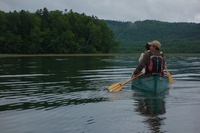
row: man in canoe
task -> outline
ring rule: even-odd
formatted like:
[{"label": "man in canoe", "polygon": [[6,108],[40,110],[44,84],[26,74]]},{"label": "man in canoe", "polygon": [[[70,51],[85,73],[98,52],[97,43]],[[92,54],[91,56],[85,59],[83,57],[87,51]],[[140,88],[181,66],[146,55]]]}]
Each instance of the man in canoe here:
[{"label": "man in canoe", "polygon": [[161,51],[160,53],[161,43],[159,41],[155,40],[151,42],[148,42],[148,43],[150,46],[150,51],[145,52],[143,55],[143,57],[139,63],[132,76],[133,77],[137,77],[137,75],[141,72],[144,67],[145,69],[145,75],[152,74],[154,73],[163,75],[164,73],[163,71],[165,67],[165,58],[162,53]]}]

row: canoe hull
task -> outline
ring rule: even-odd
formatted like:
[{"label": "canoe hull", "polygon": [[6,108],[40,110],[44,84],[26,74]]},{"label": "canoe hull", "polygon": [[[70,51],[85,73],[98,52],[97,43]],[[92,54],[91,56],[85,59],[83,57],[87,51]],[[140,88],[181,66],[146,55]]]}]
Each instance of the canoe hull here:
[{"label": "canoe hull", "polygon": [[136,89],[135,88],[144,90],[156,93],[159,93],[164,91],[169,90],[169,78],[167,76],[153,75],[146,75],[148,76],[143,76],[139,77],[135,80],[132,80],[132,90]]}]

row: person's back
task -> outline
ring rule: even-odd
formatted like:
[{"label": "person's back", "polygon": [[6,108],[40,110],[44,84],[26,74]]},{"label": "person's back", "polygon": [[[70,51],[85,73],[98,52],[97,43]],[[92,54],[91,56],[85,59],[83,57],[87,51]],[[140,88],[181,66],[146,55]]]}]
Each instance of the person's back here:
[{"label": "person's back", "polygon": [[156,73],[159,74],[159,73],[163,74],[164,67],[165,61],[163,54],[162,55],[159,51],[153,50],[155,51],[151,51],[147,52],[149,56],[148,59],[150,60],[148,60],[146,65],[149,67],[146,67],[145,72],[146,76],[148,74]]}]

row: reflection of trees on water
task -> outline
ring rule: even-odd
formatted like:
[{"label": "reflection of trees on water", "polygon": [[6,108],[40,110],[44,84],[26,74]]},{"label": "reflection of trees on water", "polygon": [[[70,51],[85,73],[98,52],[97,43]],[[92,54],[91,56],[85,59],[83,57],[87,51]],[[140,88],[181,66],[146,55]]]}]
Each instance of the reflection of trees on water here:
[{"label": "reflection of trees on water", "polygon": [[139,96],[134,96],[134,100],[136,101],[136,107],[135,111],[140,113],[141,115],[145,116],[145,117],[144,123],[147,123],[149,128],[150,131],[151,129],[151,132],[159,133],[162,132],[166,132],[161,130],[162,125],[164,125],[164,120],[167,118],[161,116],[166,113],[165,106],[164,96],[162,97],[163,96],[148,95],[144,96],[146,95],[141,96],[141,95]]},{"label": "reflection of trees on water", "polygon": [[51,109],[56,108],[62,106],[75,105],[89,103],[94,103],[98,102],[107,101],[106,97],[99,95],[94,91],[100,86],[98,82],[99,82],[100,78],[95,75],[100,75],[98,69],[102,68],[105,66],[113,66],[113,63],[108,60],[112,60],[116,57],[110,57],[110,58],[102,56],[103,57],[89,56],[52,56],[40,56],[38,57],[28,57],[10,58],[6,59],[2,58],[0,67],[3,71],[0,71],[0,76],[5,76],[0,78],[0,98],[2,98],[0,105],[0,111],[14,110],[39,109]]}]

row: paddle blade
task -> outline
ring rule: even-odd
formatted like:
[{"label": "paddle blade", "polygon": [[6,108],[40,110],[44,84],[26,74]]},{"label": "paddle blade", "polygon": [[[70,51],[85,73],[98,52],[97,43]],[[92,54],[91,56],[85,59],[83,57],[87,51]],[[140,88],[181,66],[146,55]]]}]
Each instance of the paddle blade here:
[{"label": "paddle blade", "polygon": [[174,81],[174,80],[172,76],[168,70],[167,73],[170,83],[173,83]]},{"label": "paddle blade", "polygon": [[173,77],[172,76],[169,71],[168,72],[167,66],[165,66],[166,70],[169,80],[170,83],[173,83],[174,81]]},{"label": "paddle blade", "polygon": [[120,82],[116,83],[108,87],[108,90],[111,92],[115,92],[119,91],[123,88],[124,84],[124,82]]},{"label": "paddle blade", "polygon": [[124,82],[119,82],[112,85],[108,87],[108,90],[111,92],[117,92],[121,90],[124,86],[126,83],[130,82],[130,81],[135,79],[139,76],[143,75],[145,73],[139,73],[141,74],[137,75],[137,77],[134,77]]}]

